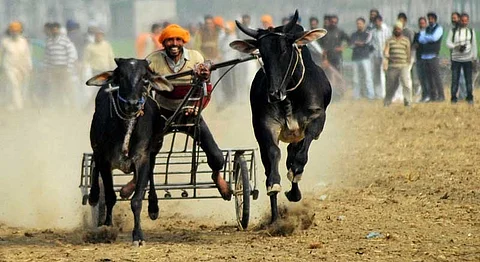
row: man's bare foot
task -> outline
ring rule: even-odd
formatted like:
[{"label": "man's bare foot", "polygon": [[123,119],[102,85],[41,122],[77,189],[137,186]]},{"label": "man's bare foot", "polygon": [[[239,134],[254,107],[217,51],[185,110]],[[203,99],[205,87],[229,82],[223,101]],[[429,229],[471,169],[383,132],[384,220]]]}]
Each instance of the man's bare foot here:
[{"label": "man's bare foot", "polygon": [[224,180],[220,173],[220,171],[213,171],[212,176],[212,178],[219,192],[224,200],[231,200],[232,193],[230,188],[229,187],[228,183]]},{"label": "man's bare foot", "polygon": [[133,179],[126,184],[126,185],[121,188],[120,193],[120,197],[123,199],[127,199],[132,195],[135,190],[136,183],[135,182],[135,178],[133,178]]}]

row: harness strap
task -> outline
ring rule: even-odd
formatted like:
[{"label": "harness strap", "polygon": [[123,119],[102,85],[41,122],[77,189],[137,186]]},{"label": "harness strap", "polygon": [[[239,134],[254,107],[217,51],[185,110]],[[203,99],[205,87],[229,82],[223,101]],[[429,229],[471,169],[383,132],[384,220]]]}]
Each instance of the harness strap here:
[{"label": "harness strap", "polygon": [[302,66],[302,72],[301,77],[297,84],[292,88],[291,89],[287,89],[287,93],[288,92],[295,90],[303,81],[305,74],[305,68],[303,58],[299,47],[297,46],[299,45],[294,44],[294,45],[296,49],[297,54],[297,58],[295,66],[293,70],[291,75],[292,77],[295,71],[299,60],[300,61]]}]

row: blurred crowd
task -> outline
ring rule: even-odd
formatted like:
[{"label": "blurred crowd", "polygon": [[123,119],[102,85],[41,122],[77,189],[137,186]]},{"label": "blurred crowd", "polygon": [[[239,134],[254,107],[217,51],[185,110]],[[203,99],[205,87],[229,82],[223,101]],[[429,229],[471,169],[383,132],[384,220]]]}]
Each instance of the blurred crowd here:
[{"label": "blurred crowd", "polygon": [[[451,78],[450,89],[450,102],[455,103],[461,99],[473,104],[473,85],[477,75],[476,66],[478,54],[475,30],[470,26],[468,14],[451,13],[451,28],[444,29],[438,22],[438,16],[432,12],[418,19],[418,28],[409,28],[406,13],[399,13],[393,26],[387,25],[378,9],[371,9],[367,19],[360,17],[356,20],[356,31],[348,35],[339,25],[339,16],[335,14],[325,15],[321,26],[318,17],[309,17],[307,30],[323,27],[329,32],[326,36],[308,45],[315,62],[324,69],[332,84],[335,98],[342,98],[351,86],[353,99],[383,100],[385,107],[398,100],[408,106],[415,102],[438,102],[446,100],[439,56],[443,37],[447,37],[446,46],[450,51]],[[28,103],[44,106],[68,106],[83,108],[91,106],[96,89],[84,87],[85,81],[95,74],[115,68],[113,47],[105,38],[105,32],[99,26],[87,25],[86,34],[75,20],[69,20],[63,25],[57,22],[47,23],[44,27],[45,39],[42,43],[43,57],[40,68],[40,77],[32,77],[32,61],[31,44],[23,35],[22,23],[15,21],[9,24],[0,44],[1,72],[5,83],[0,90],[0,106],[9,110],[21,110]],[[190,32],[192,40],[185,47],[200,51],[203,56],[214,63],[239,58],[242,54],[230,48],[229,43],[236,39],[247,37],[239,32],[233,20],[225,20],[220,16],[205,15],[203,22],[184,25]],[[239,101],[248,102],[249,85],[259,67],[258,61],[251,61],[237,66],[226,75],[228,68],[212,72],[212,79],[214,83],[221,79],[214,94],[217,104],[221,107]],[[132,48],[138,58],[144,58],[153,52],[164,48],[158,39],[162,31],[170,23],[165,22],[152,24],[150,32],[139,33]],[[264,29],[284,24],[290,20],[289,16],[283,18],[276,24],[271,15],[265,14],[254,25],[250,16],[246,13],[239,20],[244,26]],[[344,62],[346,48],[351,48],[351,62]]]}]

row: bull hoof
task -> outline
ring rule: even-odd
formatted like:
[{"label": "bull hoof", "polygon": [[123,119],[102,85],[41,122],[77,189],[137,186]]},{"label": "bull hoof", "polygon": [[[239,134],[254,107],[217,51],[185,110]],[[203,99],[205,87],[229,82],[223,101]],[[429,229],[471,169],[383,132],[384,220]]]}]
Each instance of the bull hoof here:
[{"label": "bull hoof", "polygon": [[279,184],[273,184],[273,186],[271,186],[267,187],[267,195],[270,196],[274,194],[279,193],[281,190],[281,185]]},{"label": "bull hoof", "polygon": [[146,246],[146,242],[143,240],[136,240],[138,241],[133,241],[132,246],[135,247],[144,247]]},{"label": "bull hoof", "polygon": [[93,207],[97,205],[99,200],[99,196],[98,195],[95,197],[92,196],[94,195],[90,194],[88,198],[88,201],[89,205]]},{"label": "bull hoof", "polygon": [[299,202],[301,200],[302,196],[300,192],[299,192],[295,194],[291,192],[293,191],[287,191],[289,192],[285,192],[285,194],[287,198],[290,202]]},{"label": "bull hoof", "polygon": [[149,216],[151,220],[156,220],[158,218],[159,214],[159,212],[149,212]]},{"label": "bull hoof", "polygon": [[287,178],[293,183],[297,183],[301,180],[302,176],[302,174],[296,174],[296,176],[290,168],[287,174]]}]

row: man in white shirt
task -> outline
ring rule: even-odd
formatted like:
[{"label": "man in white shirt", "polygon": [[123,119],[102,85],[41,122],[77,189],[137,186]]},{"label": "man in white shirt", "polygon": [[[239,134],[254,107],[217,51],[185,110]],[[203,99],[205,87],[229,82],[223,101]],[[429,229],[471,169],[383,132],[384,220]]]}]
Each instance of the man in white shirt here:
[{"label": "man in white shirt", "polygon": [[7,88],[10,98],[7,97],[10,105],[8,107],[9,110],[18,110],[23,108],[24,100],[24,96],[23,91],[28,82],[30,74],[32,70],[32,62],[30,48],[26,38],[22,36],[23,27],[20,22],[15,21],[10,24],[7,32],[7,36],[3,38],[0,44],[1,62],[1,66],[5,74],[7,82]]},{"label": "man in white shirt", "polygon": [[374,50],[372,54],[373,66],[373,78],[375,94],[375,99],[383,99],[385,96],[385,90],[386,82],[385,73],[383,69],[383,54],[385,43],[392,35],[391,31],[385,23],[383,23],[383,19],[381,15],[378,15],[375,19],[376,23],[376,27],[371,31],[372,35],[372,43]]},{"label": "man in white shirt", "polygon": [[456,28],[452,28],[449,33],[447,39],[447,47],[451,49],[452,72],[451,95],[451,103],[457,103],[457,95],[461,70],[463,69],[465,78],[467,94],[466,100],[469,104],[473,104],[472,83],[472,71],[473,65],[476,61],[477,57],[477,50],[476,35],[474,29],[468,27],[469,21],[469,15],[465,13],[461,15],[459,26]]}]

